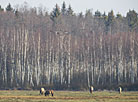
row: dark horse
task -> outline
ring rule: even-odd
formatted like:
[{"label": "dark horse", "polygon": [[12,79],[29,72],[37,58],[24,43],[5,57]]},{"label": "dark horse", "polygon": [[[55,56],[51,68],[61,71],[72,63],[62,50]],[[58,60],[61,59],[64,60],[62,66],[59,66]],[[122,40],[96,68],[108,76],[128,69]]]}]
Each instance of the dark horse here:
[{"label": "dark horse", "polygon": [[45,95],[45,96],[49,96],[50,93],[53,97],[54,93],[53,90],[46,90]]}]

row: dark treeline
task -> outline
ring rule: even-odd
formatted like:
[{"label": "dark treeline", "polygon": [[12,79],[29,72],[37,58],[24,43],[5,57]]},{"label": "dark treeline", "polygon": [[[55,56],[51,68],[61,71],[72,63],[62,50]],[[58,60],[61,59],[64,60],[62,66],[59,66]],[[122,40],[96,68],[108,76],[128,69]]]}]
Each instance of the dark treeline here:
[{"label": "dark treeline", "polygon": [[14,8],[9,4],[4,10],[0,5],[0,89],[13,88],[25,88],[23,89],[33,88],[35,89],[43,86],[47,88],[62,89],[85,89],[91,85],[98,88],[108,88],[113,86],[117,88],[118,84],[130,89],[138,90],[138,25],[138,15],[135,10],[129,10],[125,17],[120,14],[114,15],[113,11],[103,14],[98,10],[93,14],[90,9],[84,13],[75,14],[70,4],[67,8],[65,3],[60,7],[56,4],[53,10],[49,14],[45,9],[41,7],[35,8],[31,8],[25,4],[19,7]]}]

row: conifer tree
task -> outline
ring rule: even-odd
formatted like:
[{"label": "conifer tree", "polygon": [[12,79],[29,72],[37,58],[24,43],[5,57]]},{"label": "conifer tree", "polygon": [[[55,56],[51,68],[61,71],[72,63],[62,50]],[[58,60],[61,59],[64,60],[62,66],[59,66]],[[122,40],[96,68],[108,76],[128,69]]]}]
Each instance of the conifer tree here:
[{"label": "conifer tree", "polygon": [[15,16],[18,17],[19,15],[19,13],[17,9],[15,12]]},{"label": "conifer tree", "polygon": [[111,26],[113,24],[114,20],[115,19],[113,10],[110,10],[112,11],[108,13],[108,15],[107,26]]},{"label": "conifer tree", "polygon": [[65,15],[67,10],[66,11],[66,6],[65,2],[63,2],[61,12],[62,10],[62,15]]},{"label": "conifer tree", "polygon": [[138,20],[137,14],[138,15],[133,9],[132,11],[130,10],[127,14],[126,19],[127,17],[128,26],[129,26],[131,30],[135,27],[136,27]]},{"label": "conifer tree", "polygon": [[10,2],[6,8],[6,11],[12,11],[13,9],[11,6]]},{"label": "conifer tree", "polygon": [[94,16],[100,18],[101,16],[101,12],[97,10],[98,11],[96,11]]},{"label": "conifer tree", "polygon": [[79,18],[83,18],[83,13],[81,11],[79,14]]},{"label": "conifer tree", "polygon": [[67,12],[68,15],[71,16],[73,15],[73,11],[71,5],[69,5]]},{"label": "conifer tree", "polygon": [[85,17],[92,16],[92,13],[90,9],[88,10],[86,10]]},{"label": "conifer tree", "polygon": [[59,6],[58,7],[57,3],[54,9],[51,14],[51,18],[53,21],[57,18],[59,18],[57,17],[61,14]]},{"label": "conifer tree", "polygon": [[117,19],[122,19],[122,15],[118,13],[116,16]]},{"label": "conifer tree", "polygon": [[104,19],[105,25],[108,19],[108,17],[105,12],[102,14],[102,18]]},{"label": "conifer tree", "polygon": [[107,19],[104,20],[106,20],[105,22],[106,30],[106,34],[109,30],[110,32],[111,33],[113,25],[115,21],[115,18],[113,10],[110,10],[112,11],[108,13],[108,15]]},{"label": "conifer tree", "polygon": [[0,4],[0,11],[4,11],[4,10],[1,6]]}]

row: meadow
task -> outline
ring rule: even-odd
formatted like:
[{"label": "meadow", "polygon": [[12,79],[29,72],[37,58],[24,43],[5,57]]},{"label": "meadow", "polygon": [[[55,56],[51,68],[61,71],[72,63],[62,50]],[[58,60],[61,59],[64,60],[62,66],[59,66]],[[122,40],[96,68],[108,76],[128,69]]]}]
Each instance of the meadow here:
[{"label": "meadow", "polygon": [[50,96],[39,95],[39,90],[32,91],[20,90],[0,90],[0,102],[138,102],[138,91],[124,92],[122,92],[122,94],[117,93],[119,92],[113,91],[96,91],[92,94],[89,93],[89,91],[54,91],[54,95],[53,98],[50,94]]}]

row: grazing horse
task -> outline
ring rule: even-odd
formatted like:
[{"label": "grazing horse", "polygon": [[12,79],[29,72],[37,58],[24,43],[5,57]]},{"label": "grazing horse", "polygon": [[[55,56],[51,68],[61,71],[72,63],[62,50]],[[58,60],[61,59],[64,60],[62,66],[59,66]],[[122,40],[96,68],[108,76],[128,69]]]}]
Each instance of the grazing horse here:
[{"label": "grazing horse", "polygon": [[90,86],[89,90],[92,95],[94,89],[93,86]]},{"label": "grazing horse", "polygon": [[54,93],[53,90],[46,90],[45,95],[45,96],[49,96],[50,93],[53,97]]},{"label": "grazing horse", "polygon": [[53,97],[54,93],[53,90],[51,90],[51,94]]},{"label": "grazing horse", "polygon": [[118,89],[119,94],[123,93],[122,92],[122,88],[120,86]]},{"label": "grazing horse", "polygon": [[40,93],[42,96],[45,92],[45,89],[44,88],[40,88]]},{"label": "grazing horse", "polygon": [[48,90],[46,90],[45,95],[46,96],[50,96],[48,95],[52,93]]}]

